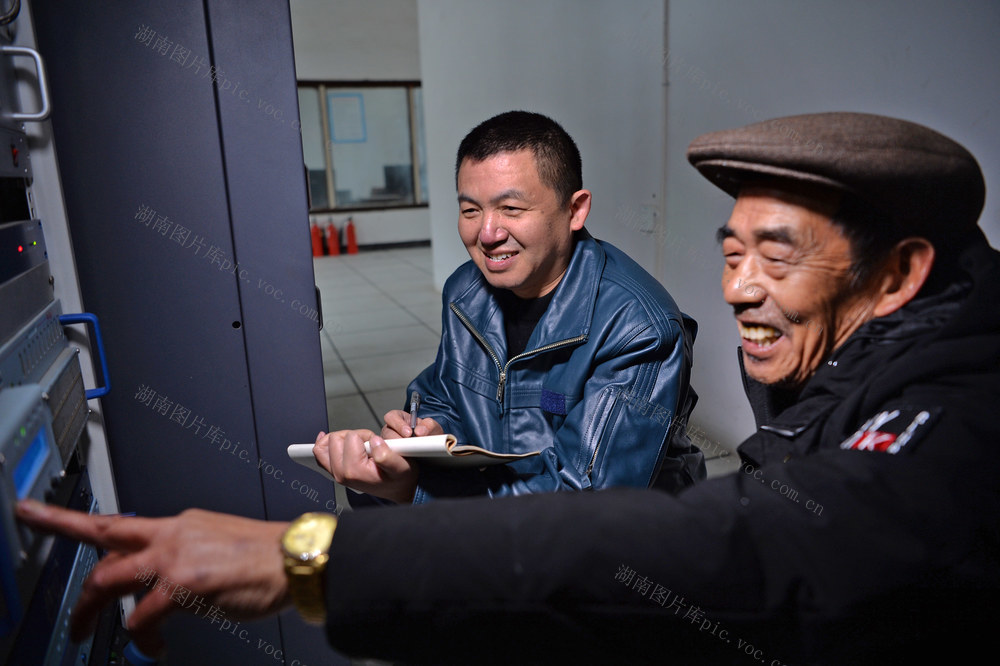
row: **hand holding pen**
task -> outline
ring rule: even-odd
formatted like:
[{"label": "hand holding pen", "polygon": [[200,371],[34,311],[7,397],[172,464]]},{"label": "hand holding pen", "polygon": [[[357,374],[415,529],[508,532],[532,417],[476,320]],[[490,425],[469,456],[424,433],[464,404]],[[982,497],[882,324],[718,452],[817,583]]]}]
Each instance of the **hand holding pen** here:
[{"label": "hand holding pen", "polygon": [[426,436],[444,434],[442,427],[432,418],[419,418],[418,413],[420,406],[421,398],[418,392],[413,391],[410,397],[409,412],[401,410],[393,410],[385,414],[385,422],[381,434],[384,439],[403,438],[415,436]]}]

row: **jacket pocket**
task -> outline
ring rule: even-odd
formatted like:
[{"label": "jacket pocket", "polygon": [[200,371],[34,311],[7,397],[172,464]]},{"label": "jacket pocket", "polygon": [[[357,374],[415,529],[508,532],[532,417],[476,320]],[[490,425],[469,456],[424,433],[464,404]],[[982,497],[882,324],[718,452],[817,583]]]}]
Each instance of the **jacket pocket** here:
[{"label": "jacket pocket", "polygon": [[481,396],[495,401],[498,379],[494,376],[485,376],[452,359],[447,364],[445,371],[445,378]]}]

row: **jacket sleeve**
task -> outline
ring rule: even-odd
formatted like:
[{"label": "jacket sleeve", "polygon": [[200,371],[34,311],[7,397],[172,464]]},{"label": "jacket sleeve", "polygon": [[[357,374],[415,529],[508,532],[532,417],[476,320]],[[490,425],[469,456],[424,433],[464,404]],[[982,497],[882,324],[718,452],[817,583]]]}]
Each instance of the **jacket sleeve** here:
[{"label": "jacket sleeve", "polygon": [[343,516],[332,546],[328,574],[328,635],[332,644],[350,654],[420,663],[804,663],[905,663],[913,652],[988,642],[995,633],[1000,492],[995,482],[1000,448],[993,446],[962,447],[963,442],[983,440],[989,434],[954,426],[942,440],[942,454],[915,456],[836,450],[709,480],[674,496],[651,490],[618,489],[602,492],[449,502]]},{"label": "jacket sleeve", "polygon": [[[688,392],[693,331],[683,331],[673,318],[651,323],[645,318],[628,330],[617,331],[594,357],[580,399],[570,407],[555,432],[552,444],[541,449],[540,464],[534,463],[534,473],[524,473],[518,464],[491,466],[482,470],[422,469],[415,501],[419,503],[433,498],[484,495],[494,497],[556,491],[598,489],[616,486],[648,487],[655,479],[657,487],[675,491],[705,477],[704,458],[674,423],[683,421],[693,401]],[[430,382],[418,380],[414,385],[431,386]],[[420,377],[434,376],[430,369]],[[446,384],[438,378],[434,386]]]}]

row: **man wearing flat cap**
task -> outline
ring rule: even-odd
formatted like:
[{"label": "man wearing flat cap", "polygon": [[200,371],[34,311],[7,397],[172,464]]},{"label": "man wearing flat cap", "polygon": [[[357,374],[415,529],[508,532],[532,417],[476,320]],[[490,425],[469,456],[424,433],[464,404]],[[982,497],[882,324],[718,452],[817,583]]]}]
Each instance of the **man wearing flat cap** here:
[{"label": "man wearing flat cap", "polygon": [[[260,615],[294,603],[325,619],[330,644],[349,653],[420,663],[761,663],[886,664],[954,657],[990,645],[1000,590],[1000,343],[1000,255],[989,247],[976,222],[984,200],[984,182],[974,157],[950,139],[919,125],[869,114],[833,113],[784,118],[696,138],[688,151],[692,165],[736,199],[732,217],[718,232],[725,261],[722,286],[741,335],[740,361],[759,427],[740,447],[741,469],[672,495],[646,490],[623,490],[456,502],[346,514],[316,542],[328,562],[314,581],[286,580],[277,539],[297,528],[196,511],[165,519],[95,518],[33,504],[19,506],[21,520],[101,544],[115,551],[96,568],[75,624],[82,629],[97,606],[143,584],[130,580],[139,566],[156,571],[235,614]],[[139,646],[157,647],[158,625],[174,606],[150,591],[130,621]]]}]

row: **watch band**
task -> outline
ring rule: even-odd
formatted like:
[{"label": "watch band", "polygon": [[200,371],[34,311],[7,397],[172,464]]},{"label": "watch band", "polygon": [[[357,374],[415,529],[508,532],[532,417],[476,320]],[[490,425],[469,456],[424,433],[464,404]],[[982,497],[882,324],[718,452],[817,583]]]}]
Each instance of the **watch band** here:
[{"label": "watch band", "polygon": [[284,566],[288,582],[290,596],[299,613],[307,622],[320,624],[325,621],[326,614],[325,591],[325,572],[329,556],[329,550],[337,523],[337,518],[331,514],[319,513],[305,513],[291,523],[282,538],[282,548],[284,555]]},{"label": "watch band", "polygon": [[326,609],[324,585],[325,581],[325,560],[323,564],[323,569],[318,571],[312,564],[302,564],[291,558],[286,558],[286,574],[288,575],[289,589],[293,602],[300,616],[306,621],[313,624],[324,624],[326,617]]}]

